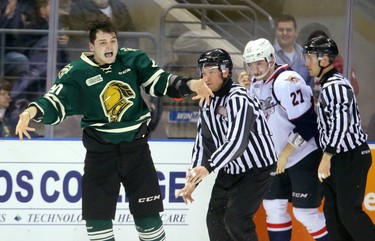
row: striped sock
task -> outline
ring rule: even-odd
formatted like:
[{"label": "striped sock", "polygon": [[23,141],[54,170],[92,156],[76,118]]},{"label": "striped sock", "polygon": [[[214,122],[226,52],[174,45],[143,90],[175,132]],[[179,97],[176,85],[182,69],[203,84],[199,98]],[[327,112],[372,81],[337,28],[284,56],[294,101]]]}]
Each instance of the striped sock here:
[{"label": "striped sock", "polygon": [[292,223],[290,220],[289,222],[276,224],[267,223],[267,228],[270,241],[289,241],[291,240],[292,228]]},{"label": "striped sock", "polygon": [[310,233],[313,238],[317,241],[326,241],[330,240],[328,238],[328,233],[326,227],[325,227],[320,230],[316,232],[312,233]]},{"label": "striped sock", "polygon": [[140,241],[165,241],[166,239],[164,230],[162,222],[160,217],[159,214],[155,215],[135,216],[134,217],[134,221],[136,225],[136,228],[139,234],[139,237]]},{"label": "striped sock", "polygon": [[166,240],[165,233],[163,227],[164,226],[162,226],[157,229],[146,230],[141,232],[139,230],[139,235],[140,241],[164,241]]},{"label": "striped sock", "polygon": [[86,220],[86,227],[88,235],[90,241],[115,241],[114,236],[112,222],[111,220]]}]

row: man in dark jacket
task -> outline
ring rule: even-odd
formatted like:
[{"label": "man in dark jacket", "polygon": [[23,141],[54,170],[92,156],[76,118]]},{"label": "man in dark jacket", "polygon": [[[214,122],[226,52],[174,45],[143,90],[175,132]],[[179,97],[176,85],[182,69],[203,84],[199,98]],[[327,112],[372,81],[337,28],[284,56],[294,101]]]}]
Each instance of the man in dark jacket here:
[{"label": "man in dark jacket", "polygon": [[[86,29],[87,20],[93,16],[98,15],[106,15],[113,21],[117,28],[119,32],[136,31],[130,14],[126,5],[122,1],[118,0],[73,0],[69,16],[66,20],[66,24],[68,25],[70,30],[82,30]],[[77,53],[79,53],[83,50],[87,48],[87,38],[84,36],[72,36],[71,42],[70,40],[70,45],[73,49],[77,49]],[[119,35],[119,46],[123,46],[129,48],[139,48],[138,38],[122,38]],[[71,55],[73,59],[77,56]]]}]

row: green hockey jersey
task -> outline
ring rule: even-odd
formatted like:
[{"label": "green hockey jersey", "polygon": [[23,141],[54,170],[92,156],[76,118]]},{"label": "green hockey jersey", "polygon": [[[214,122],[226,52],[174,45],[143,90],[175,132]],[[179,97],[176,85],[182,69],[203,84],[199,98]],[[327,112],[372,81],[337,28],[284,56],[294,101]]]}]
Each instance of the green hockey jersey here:
[{"label": "green hockey jersey", "polygon": [[168,83],[171,74],[166,72],[158,67],[143,51],[139,50],[123,48],[119,50],[116,59],[114,63],[99,66],[91,60],[93,55],[91,52],[84,52],[79,60],[73,62],[64,67],[59,73],[55,83],[47,93],[36,101],[30,104],[37,107],[39,112],[43,114],[36,117],[36,121],[40,121],[45,124],[55,125],[63,121],[66,116],[77,115],[83,115],[81,122],[81,128],[93,127],[102,138],[113,143],[118,143],[122,141],[132,141],[142,123],[150,121],[151,116],[149,110],[141,95],[141,87],[148,94],[152,96],[162,96],[167,93]]}]

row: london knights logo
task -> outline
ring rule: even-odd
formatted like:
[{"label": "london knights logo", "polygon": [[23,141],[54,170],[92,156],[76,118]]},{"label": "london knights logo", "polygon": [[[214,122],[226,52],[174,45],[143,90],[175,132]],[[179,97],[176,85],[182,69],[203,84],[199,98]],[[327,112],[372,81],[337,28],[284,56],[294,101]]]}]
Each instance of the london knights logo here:
[{"label": "london knights logo", "polygon": [[108,118],[109,122],[116,122],[120,121],[122,116],[126,111],[129,108],[133,105],[133,102],[128,99],[135,98],[135,94],[129,85],[123,82],[117,81],[110,81],[100,95],[101,101],[105,114]]}]

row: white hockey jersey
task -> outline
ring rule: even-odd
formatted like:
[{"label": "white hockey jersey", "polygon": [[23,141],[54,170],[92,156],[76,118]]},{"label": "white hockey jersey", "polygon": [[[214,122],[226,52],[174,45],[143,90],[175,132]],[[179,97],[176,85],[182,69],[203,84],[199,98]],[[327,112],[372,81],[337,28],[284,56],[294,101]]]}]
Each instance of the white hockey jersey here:
[{"label": "white hockey jersey", "polygon": [[[271,130],[277,153],[279,156],[288,141],[288,135],[297,127],[292,122],[292,121],[302,117],[305,113],[313,108],[312,97],[312,90],[298,73],[290,69],[289,65],[283,65],[277,67],[273,74],[266,80],[251,82],[250,91],[256,95],[259,99],[269,124],[270,130]],[[318,148],[317,144],[314,138],[311,138],[292,153],[288,160],[286,168],[293,166],[310,153]],[[313,120],[311,121],[315,122],[318,120]]]}]

